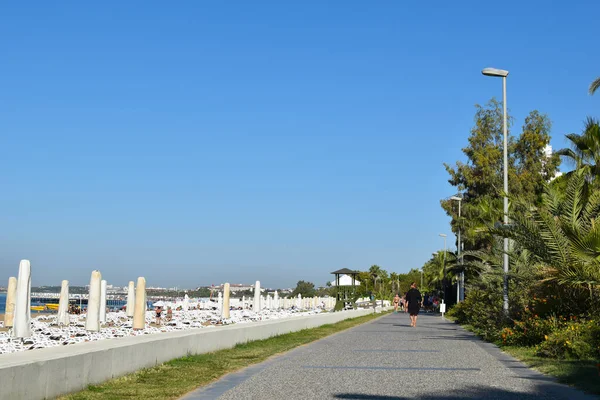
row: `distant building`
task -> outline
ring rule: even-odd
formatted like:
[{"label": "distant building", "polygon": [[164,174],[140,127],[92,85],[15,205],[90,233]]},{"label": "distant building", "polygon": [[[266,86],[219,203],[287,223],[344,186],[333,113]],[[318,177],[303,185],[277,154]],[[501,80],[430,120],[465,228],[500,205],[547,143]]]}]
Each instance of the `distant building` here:
[{"label": "distant building", "polygon": [[[553,150],[551,145],[547,145],[544,149],[544,154],[545,152],[546,159],[549,159],[551,156],[552,158]],[[551,181],[563,175],[563,173],[559,171],[555,172],[557,173],[549,180]]]}]

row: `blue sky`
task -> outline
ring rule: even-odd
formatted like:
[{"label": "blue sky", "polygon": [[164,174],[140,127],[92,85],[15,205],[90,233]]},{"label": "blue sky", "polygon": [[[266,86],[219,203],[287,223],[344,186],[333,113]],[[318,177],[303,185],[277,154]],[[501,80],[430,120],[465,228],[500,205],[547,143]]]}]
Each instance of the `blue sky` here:
[{"label": "blue sky", "polygon": [[324,285],[331,271],[343,267],[365,269],[374,263],[397,273],[420,267],[443,243],[437,234],[449,231],[448,219],[439,207],[439,200],[454,193],[441,163],[459,160],[473,121],[474,105],[501,96],[501,80],[483,77],[479,70],[487,66],[509,69],[508,104],[519,128],[529,110],[538,109],[553,120],[553,147],[564,147],[564,133],[579,131],[587,114],[599,116],[600,98],[587,95],[588,84],[600,74],[596,22],[600,3],[592,1],[566,3],[505,1],[502,8],[483,2],[315,1],[294,2],[270,1],[194,2],[134,2],[3,4],[0,9],[0,186],[0,284],[16,274],[20,258],[32,261],[33,284],[88,283],[91,269],[100,269],[109,283],[123,284],[143,274],[151,285],[194,287],[201,284],[262,281],[266,286],[289,287],[302,278]]}]

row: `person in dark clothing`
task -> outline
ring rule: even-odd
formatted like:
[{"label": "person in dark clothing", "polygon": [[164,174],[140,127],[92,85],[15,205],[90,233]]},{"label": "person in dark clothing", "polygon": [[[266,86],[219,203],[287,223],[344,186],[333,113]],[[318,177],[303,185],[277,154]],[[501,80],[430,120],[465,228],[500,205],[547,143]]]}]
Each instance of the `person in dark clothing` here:
[{"label": "person in dark clothing", "polygon": [[407,293],[405,298],[408,305],[408,311],[410,315],[411,323],[411,327],[416,327],[417,318],[421,307],[422,298],[421,294],[417,288],[415,282],[413,282],[410,289]]}]

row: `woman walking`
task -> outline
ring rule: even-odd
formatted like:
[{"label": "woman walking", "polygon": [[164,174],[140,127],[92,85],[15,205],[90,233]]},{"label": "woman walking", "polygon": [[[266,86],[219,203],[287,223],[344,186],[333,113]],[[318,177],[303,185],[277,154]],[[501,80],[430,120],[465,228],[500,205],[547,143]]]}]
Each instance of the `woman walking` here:
[{"label": "woman walking", "polygon": [[421,306],[422,298],[421,294],[417,288],[415,282],[413,282],[410,289],[407,293],[405,299],[408,304],[407,308],[410,315],[411,323],[411,327],[416,327],[417,319]]},{"label": "woman walking", "polygon": [[395,313],[398,313],[398,309],[400,302],[400,297],[397,293],[393,300],[394,305]]}]

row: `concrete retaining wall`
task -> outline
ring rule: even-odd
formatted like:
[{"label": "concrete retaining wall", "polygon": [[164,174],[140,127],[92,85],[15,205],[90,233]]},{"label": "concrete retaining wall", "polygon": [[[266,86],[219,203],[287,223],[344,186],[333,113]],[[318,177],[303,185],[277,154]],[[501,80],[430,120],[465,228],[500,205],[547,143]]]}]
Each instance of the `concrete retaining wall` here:
[{"label": "concrete retaining wall", "polygon": [[21,400],[53,399],[60,395],[82,390],[91,384],[97,384],[113,378],[190,354],[199,354],[233,347],[237,344],[337,322],[373,313],[373,309],[347,311],[261,322],[149,335],[108,340],[8,354],[0,356],[0,399]]}]

